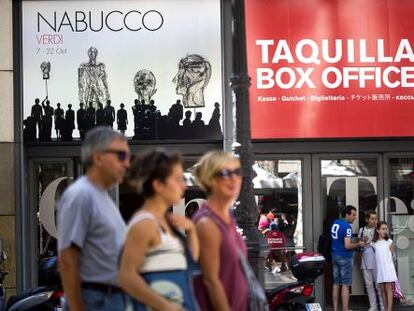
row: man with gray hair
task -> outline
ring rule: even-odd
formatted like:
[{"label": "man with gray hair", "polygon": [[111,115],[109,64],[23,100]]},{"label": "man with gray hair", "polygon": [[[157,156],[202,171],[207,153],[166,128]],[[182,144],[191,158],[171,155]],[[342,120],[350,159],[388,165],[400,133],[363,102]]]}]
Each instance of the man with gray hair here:
[{"label": "man with gray hair", "polygon": [[121,182],[130,163],[130,153],[126,138],[121,134],[107,127],[97,127],[88,132],[82,146],[81,155],[82,161],[86,169],[86,175],[79,178],[65,191],[59,203],[58,210],[58,245],[60,270],[66,301],[63,306],[64,310],[77,311],[125,311],[125,297],[118,284],[118,258],[123,244],[126,227],[118,209],[108,194],[108,190],[117,183]]}]

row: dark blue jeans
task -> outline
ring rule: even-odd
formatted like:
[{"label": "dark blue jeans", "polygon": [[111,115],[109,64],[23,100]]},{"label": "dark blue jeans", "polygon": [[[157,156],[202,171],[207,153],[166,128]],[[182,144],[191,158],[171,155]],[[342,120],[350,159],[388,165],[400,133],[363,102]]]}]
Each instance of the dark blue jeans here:
[{"label": "dark blue jeans", "polygon": [[[86,311],[125,311],[126,307],[126,296],[121,293],[114,293],[110,294],[100,291],[89,289],[82,289],[82,299],[84,303]],[[70,309],[65,301],[63,304],[63,311],[70,311]]]}]

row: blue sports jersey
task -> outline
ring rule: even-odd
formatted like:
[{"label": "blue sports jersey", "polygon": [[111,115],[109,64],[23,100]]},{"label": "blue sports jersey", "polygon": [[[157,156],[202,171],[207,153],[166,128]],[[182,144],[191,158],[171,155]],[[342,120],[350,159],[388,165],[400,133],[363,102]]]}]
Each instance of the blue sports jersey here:
[{"label": "blue sports jersey", "polygon": [[332,248],[332,255],[334,255],[348,258],[352,258],[352,250],[347,250],[344,245],[345,243],[344,241],[346,237],[352,239],[352,229],[350,224],[343,219],[336,219],[331,228]]}]

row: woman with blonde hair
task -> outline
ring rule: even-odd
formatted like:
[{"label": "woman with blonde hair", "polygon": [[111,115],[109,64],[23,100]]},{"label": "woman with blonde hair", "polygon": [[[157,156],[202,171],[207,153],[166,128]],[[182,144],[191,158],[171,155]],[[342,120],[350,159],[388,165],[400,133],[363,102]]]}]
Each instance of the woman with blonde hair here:
[{"label": "woman with blonde hair", "polygon": [[[179,202],[183,196],[185,189],[183,174],[182,160],[179,154],[159,149],[145,153],[142,157],[138,157],[131,166],[129,176],[130,183],[136,188],[138,194],[143,197],[143,205],[134,215],[130,221],[121,261],[120,272],[120,283],[122,287],[133,299],[133,311],[154,310],[171,311],[186,310],[190,311],[199,310],[194,298],[189,272],[189,255],[197,260],[199,252],[199,246],[194,224],[188,219],[183,216],[175,215],[167,215],[167,209],[174,204]],[[186,241],[181,237],[178,229],[185,230],[187,237]],[[186,251],[186,243],[189,251]]]},{"label": "woman with blonde hair", "polygon": [[246,257],[247,253],[245,244],[242,238],[236,231],[236,224],[231,211],[234,200],[238,197],[240,191],[242,178],[240,162],[234,155],[221,151],[211,151],[204,155],[197,164],[195,170],[195,176],[200,186],[207,194],[207,203],[202,206],[193,217],[202,248],[200,254],[200,262],[202,273],[202,277],[195,279],[196,296],[201,310],[244,311],[248,310],[248,286],[240,260],[240,256]]}]

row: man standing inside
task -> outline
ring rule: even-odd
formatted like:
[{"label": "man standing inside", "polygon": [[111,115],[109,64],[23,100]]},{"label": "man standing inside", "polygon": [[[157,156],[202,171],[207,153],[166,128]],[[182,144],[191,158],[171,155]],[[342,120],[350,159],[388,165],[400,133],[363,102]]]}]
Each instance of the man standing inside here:
[{"label": "man standing inside", "polygon": [[60,265],[60,270],[66,301],[64,305],[64,310],[76,311],[91,311],[95,310],[110,311],[125,311],[125,297],[118,284],[118,264],[119,254],[124,241],[126,227],[118,209],[108,194],[108,190],[116,184],[121,182],[130,163],[129,159],[130,153],[126,138],[121,134],[107,127],[97,127],[87,133],[86,138],[82,145],[81,157],[86,170],[86,175],[74,182],[64,193],[58,207],[58,245]]},{"label": "man standing inside", "polygon": [[357,211],[355,207],[350,205],[344,206],[341,211],[341,218],[336,220],[331,227],[332,249],[333,275],[334,280],[333,291],[333,297],[334,311],[338,311],[339,297],[340,287],[341,291],[343,311],[349,311],[349,288],[352,284],[353,256],[353,250],[364,246],[364,242],[360,241],[356,243],[352,243],[352,230],[351,225],[355,220]]}]

